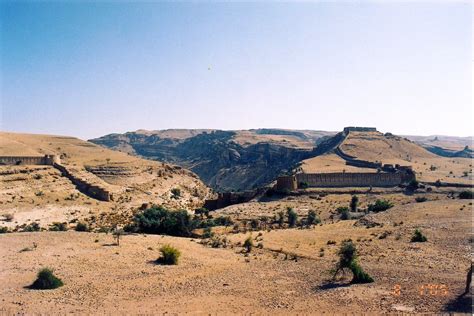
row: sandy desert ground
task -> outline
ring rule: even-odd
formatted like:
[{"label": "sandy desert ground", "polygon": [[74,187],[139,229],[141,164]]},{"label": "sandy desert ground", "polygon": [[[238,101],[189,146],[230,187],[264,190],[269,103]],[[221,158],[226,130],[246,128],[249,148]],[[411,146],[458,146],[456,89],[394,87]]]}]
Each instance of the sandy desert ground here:
[{"label": "sandy desert ground", "polygon": [[[280,229],[231,234],[231,228],[220,230],[228,240],[228,248],[212,248],[195,239],[153,235],[128,235],[123,237],[119,246],[114,245],[113,236],[102,233],[61,232],[16,233],[0,235],[2,266],[1,277],[4,285],[1,290],[2,304],[1,311],[9,313],[109,313],[178,313],[191,312],[196,314],[219,313],[290,313],[406,312],[468,311],[466,299],[457,300],[465,285],[466,270],[470,262],[470,244],[472,213],[468,201],[443,198],[435,201],[405,203],[398,201],[390,211],[369,215],[369,220],[380,225],[369,229],[356,220],[334,221],[323,219],[323,224],[309,229]],[[329,271],[336,264],[338,244],[350,237],[359,248],[361,265],[376,281],[370,284],[348,285],[348,279],[331,282]],[[37,291],[26,288],[34,279],[38,269],[45,266],[53,268],[58,276],[65,282],[65,286],[53,291]],[[176,266],[163,266],[152,263],[159,255],[159,246],[169,243],[182,251],[182,261]],[[250,235],[264,245],[262,249],[254,248],[250,254],[243,253],[242,242]],[[411,243],[410,238],[416,228],[421,228],[429,240],[425,243]],[[420,287],[428,284],[446,285],[447,293],[425,291],[420,294]],[[401,288],[400,296],[394,290],[398,284]],[[328,240],[334,240],[336,245],[328,245]],[[238,206],[247,209],[246,203]]]}]

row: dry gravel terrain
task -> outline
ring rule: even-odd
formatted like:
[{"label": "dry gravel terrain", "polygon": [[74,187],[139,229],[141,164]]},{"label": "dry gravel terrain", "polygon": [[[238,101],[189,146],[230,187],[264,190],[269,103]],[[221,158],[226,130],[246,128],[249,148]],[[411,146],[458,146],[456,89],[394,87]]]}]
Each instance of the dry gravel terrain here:
[{"label": "dry gravel terrain", "polygon": [[[469,311],[466,300],[455,300],[464,289],[466,270],[470,262],[470,245],[472,209],[467,200],[454,200],[447,197],[421,203],[412,202],[404,204],[402,196],[394,207],[385,212],[368,215],[367,219],[379,225],[369,229],[355,220],[339,221],[323,220],[323,224],[309,229],[280,229],[233,234],[230,228],[220,230],[228,240],[228,248],[211,248],[195,239],[149,235],[127,235],[122,238],[120,246],[116,246],[111,235],[96,233],[61,232],[13,233],[0,235],[1,278],[4,283],[0,291],[2,313],[85,313],[98,314],[119,312],[128,314],[151,313],[181,313],[190,312],[194,314],[223,313],[294,313],[393,312],[397,311],[414,312]],[[328,271],[333,268],[337,259],[336,252],[341,241],[350,237],[359,249],[361,266],[375,279],[375,283],[349,286],[347,278],[331,283]],[[45,266],[52,267],[65,284],[62,288],[46,291],[37,291],[24,288],[33,282],[38,269]],[[159,256],[158,247],[169,243],[182,251],[182,258],[177,266],[162,266],[151,262]],[[447,287],[447,293],[420,294],[420,286],[428,284],[439,284]],[[248,235],[264,245],[262,249],[254,248],[250,254],[243,253],[242,243]],[[416,228],[421,228],[429,241],[424,243],[411,243],[410,238]],[[395,285],[401,285],[400,296],[393,293]],[[334,240],[336,245],[328,245],[328,240]],[[260,203],[263,209],[267,203]]]}]

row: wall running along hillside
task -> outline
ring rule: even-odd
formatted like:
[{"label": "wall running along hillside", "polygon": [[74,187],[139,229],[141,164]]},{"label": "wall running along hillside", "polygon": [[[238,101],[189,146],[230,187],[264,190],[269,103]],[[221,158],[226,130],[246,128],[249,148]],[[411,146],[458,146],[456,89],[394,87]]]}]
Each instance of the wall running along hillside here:
[{"label": "wall running along hillside", "polygon": [[61,165],[60,157],[56,155],[47,155],[43,156],[0,156],[0,164],[5,165],[49,165],[54,167],[60,171],[62,175],[66,177],[75,185],[78,190],[92,198],[103,201],[109,201],[113,200],[112,194],[104,188],[95,184],[90,183],[85,179],[78,177],[68,170],[66,166]]}]

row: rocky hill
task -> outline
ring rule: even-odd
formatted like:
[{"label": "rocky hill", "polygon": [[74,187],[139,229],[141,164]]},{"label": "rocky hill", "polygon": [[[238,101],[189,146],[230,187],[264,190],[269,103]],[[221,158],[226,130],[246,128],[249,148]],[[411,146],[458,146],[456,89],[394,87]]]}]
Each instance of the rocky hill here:
[{"label": "rocky hill", "polygon": [[[429,174],[426,181],[444,180],[457,181],[456,176],[460,177],[470,170],[468,160],[456,160],[452,167],[453,162],[439,160],[440,156],[468,158],[473,154],[469,149],[458,148],[461,144],[465,144],[470,138],[452,137],[425,137],[417,136],[401,137],[386,133],[372,132],[352,133],[348,139],[344,133],[304,130],[266,129],[239,130],[234,131],[174,129],[170,130],[147,131],[143,130],[121,134],[110,134],[89,141],[106,147],[147,158],[176,164],[193,171],[208,185],[218,191],[242,191],[268,185],[279,175],[292,171],[302,164],[304,171],[321,172],[355,171],[345,165],[345,161],[333,153],[337,146],[353,156],[372,161],[381,161],[388,163],[413,164],[419,172]],[[469,177],[464,176],[459,180],[468,181]]]},{"label": "rocky hill", "polygon": [[30,134],[6,133],[0,132],[0,156],[39,156],[47,154],[54,154],[61,157],[61,165],[76,177],[105,188],[115,196],[112,201],[101,201],[89,196],[62,174],[61,170],[52,166],[34,165],[0,165],[0,214],[10,214],[15,218],[3,225],[13,229],[17,226],[36,221],[43,226],[52,222],[94,217],[96,223],[100,224],[99,213],[102,218],[120,216],[125,216],[127,212],[141,207],[143,203],[166,205],[172,208],[194,209],[203,205],[206,198],[213,196],[209,188],[203,184],[196,174],[179,166],[144,159],[124,153],[112,150],[72,137]]},{"label": "rocky hill", "polygon": [[260,187],[273,181],[278,175],[290,171],[302,160],[311,156],[314,146],[324,139],[335,134],[330,132],[308,131],[293,131],[278,129],[258,129],[243,131],[193,130],[139,131],[122,134],[111,134],[89,141],[103,146],[148,158],[177,164],[189,169],[198,174],[205,183],[219,191],[244,190]]}]

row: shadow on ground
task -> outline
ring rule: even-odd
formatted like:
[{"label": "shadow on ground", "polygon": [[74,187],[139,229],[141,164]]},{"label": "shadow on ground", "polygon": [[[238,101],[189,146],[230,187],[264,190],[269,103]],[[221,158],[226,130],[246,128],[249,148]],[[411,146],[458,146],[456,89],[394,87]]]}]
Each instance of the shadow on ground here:
[{"label": "shadow on ground", "polygon": [[446,312],[467,313],[472,314],[473,310],[472,305],[472,295],[469,294],[464,296],[459,296],[446,304],[445,309]]}]

